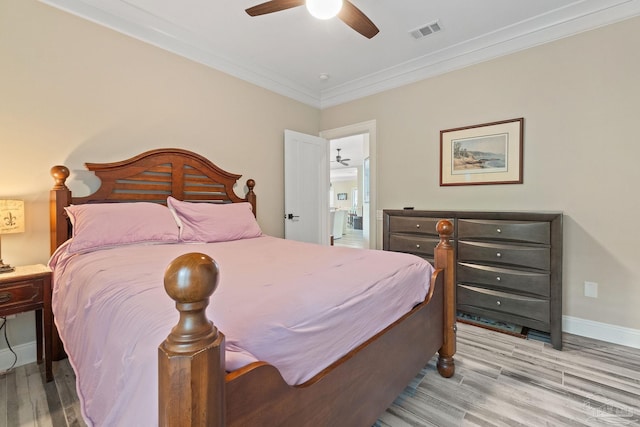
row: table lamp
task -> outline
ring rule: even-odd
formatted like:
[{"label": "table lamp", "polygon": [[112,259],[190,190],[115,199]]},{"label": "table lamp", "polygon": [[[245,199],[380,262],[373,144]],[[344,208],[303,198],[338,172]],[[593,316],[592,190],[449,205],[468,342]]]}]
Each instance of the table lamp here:
[{"label": "table lamp", "polygon": [[[25,231],[24,210],[24,201],[20,200],[8,200],[0,199],[0,239],[3,234],[20,233]],[[16,269],[2,261],[1,240],[0,241],[0,274],[13,271]]]}]

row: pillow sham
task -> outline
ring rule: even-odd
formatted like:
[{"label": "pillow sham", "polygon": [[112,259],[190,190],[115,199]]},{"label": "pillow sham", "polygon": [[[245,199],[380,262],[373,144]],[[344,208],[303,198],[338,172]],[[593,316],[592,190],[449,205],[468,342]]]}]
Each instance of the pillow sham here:
[{"label": "pillow sham", "polygon": [[253,214],[251,204],[247,202],[220,204],[189,202],[180,201],[170,196],[167,200],[167,205],[174,214],[180,230],[180,240],[184,242],[220,242],[252,238],[261,236],[262,232]]},{"label": "pillow sham", "polygon": [[108,203],[73,205],[65,208],[73,226],[72,239],[67,252],[78,253],[136,243],[146,243],[179,242],[179,230],[172,214],[164,205],[148,202],[134,202],[132,203]]}]

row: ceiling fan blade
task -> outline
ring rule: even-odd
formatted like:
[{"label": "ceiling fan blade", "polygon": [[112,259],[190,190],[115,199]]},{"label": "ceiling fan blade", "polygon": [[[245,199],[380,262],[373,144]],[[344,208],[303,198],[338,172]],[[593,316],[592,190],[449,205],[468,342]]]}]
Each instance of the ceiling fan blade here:
[{"label": "ceiling fan blade", "polygon": [[280,11],[299,6],[301,6],[305,4],[304,0],[272,0],[264,3],[259,4],[250,8],[246,9],[246,13],[252,16],[257,16],[271,13]]},{"label": "ceiling fan blade", "polygon": [[345,166],[349,166],[348,162],[347,164],[346,161],[341,161],[340,163]]},{"label": "ceiling fan blade", "polygon": [[341,10],[337,15],[343,22],[362,35],[367,38],[370,39],[376,35],[379,31],[375,24],[359,9],[348,0],[344,0],[344,2]]}]

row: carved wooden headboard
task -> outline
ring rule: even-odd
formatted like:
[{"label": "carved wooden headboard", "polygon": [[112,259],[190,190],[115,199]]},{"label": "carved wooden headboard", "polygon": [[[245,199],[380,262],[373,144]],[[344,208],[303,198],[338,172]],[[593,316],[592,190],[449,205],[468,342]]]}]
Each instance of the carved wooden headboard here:
[{"label": "carved wooden headboard", "polygon": [[66,166],[54,166],[50,172],[56,183],[50,193],[51,252],[70,237],[71,229],[64,207],[72,204],[146,201],[166,204],[167,197],[171,196],[179,200],[216,203],[250,202],[255,216],[257,212],[253,178],[246,181],[248,190],[244,198],[237,196],[233,188],[240,176],[223,170],[204,157],[187,150],[171,148],[148,151],[127,160],[109,163],[86,163],[87,170],[93,171],[102,182],[97,191],[87,197],[73,197],[65,183],[70,173]]}]

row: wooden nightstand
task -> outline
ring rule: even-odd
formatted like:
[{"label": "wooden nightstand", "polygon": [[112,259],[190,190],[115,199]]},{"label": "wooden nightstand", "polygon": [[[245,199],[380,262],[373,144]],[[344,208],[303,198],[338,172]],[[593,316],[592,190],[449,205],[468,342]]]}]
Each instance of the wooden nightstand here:
[{"label": "wooden nightstand", "polygon": [[44,265],[39,265],[20,266],[16,267],[14,272],[0,274],[0,316],[6,316],[34,310],[36,314],[37,357],[38,363],[43,363],[43,337],[44,339],[44,356],[46,380],[50,382],[53,378],[52,367],[52,322],[53,318],[51,307],[51,270]]}]

